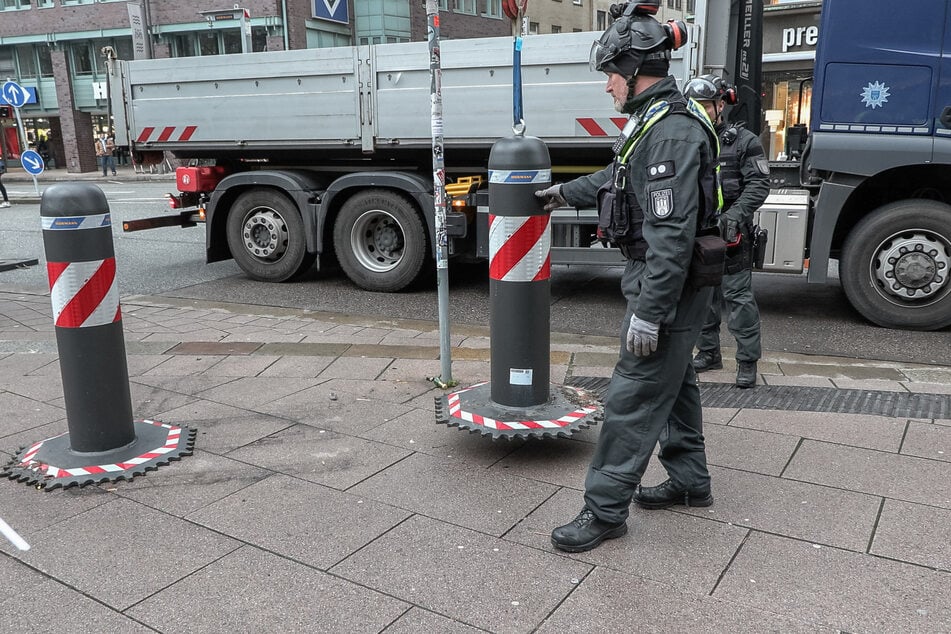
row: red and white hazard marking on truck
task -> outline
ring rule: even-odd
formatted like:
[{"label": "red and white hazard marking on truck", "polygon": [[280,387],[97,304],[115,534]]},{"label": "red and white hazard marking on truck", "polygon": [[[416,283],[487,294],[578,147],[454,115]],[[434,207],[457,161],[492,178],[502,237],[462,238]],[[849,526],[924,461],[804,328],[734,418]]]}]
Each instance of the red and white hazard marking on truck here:
[{"label": "red and white hazard marking on truck", "polygon": [[625,117],[600,118],[576,118],[576,133],[580,136],[612,137],[617,136],[629,120]]},{"label": "red and white hazard marking on truck", "polygon": [[549,215],[517,216],[497,216],[490,213],[489,222],[490,279],[511,282],[530,282],[550,279],[550,250],[551,240]]},{"label": "red and white hazard marking on truck", "polygon": [[[573,423],[597,411],[597,406],[582,407],[569,412],[559,418],[551,420],[532,420],[502,421],[462,409],[460,395],[474,388],[485,385],[484,382],[447,395],[447,403],[450,416],[487,428],[506,431],[513,430],[546,429],[558,429],[567,427]],[[568,385],[563,388],[576,392],[581,393]]]},{"label": "red and white hazard marking on truck", "polygon": [[72,468],[65,468],[35,461],[35,457],[45,442],[53,438],[38,442],[28,448],[21,459],[19,466],[34,471],[42,472],[46,477],[59,478],[74,476],[93,475],[112,472],[126,471],[142,464],[161,457],[178,449],[183,429],[181,427],[150,420],[143,420],[142,422],[165,428],[167,432],[167,437],[163,446],[152,449],[142,454],[118,463],[110,464],[90,465]]},{"label": "red and white hazard marking on truck", "polygon": [[153,127],[144,127],[140,133],[136,138],[136,142],[140,143],[144,143],[152,141],[159,142],[177,141],[182,142],[189,141],[197,129],[197,126],[192,125],[188,126],[170,126],[162,128],[156,137],[152,137],[159,128]]}]

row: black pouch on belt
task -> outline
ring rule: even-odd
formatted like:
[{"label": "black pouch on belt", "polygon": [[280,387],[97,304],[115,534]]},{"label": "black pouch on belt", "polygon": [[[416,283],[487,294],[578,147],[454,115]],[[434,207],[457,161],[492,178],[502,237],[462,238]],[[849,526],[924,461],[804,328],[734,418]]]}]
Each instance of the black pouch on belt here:
[{"label": "black pouch on belt", "polygon": [[709,235],[699,235],[695,238],[692,257],[688,274],[688,282],[696,288],[721,285],[726,259],[726,243],[717,232]]}]

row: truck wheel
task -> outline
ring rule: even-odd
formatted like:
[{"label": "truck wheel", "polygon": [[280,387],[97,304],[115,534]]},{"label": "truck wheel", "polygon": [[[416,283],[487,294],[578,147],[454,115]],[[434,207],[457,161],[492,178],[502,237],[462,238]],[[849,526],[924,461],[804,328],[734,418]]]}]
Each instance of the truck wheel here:
[{"label": "truck wheel", "polygon": [[362,288],[372,291],[394,292],[404,289],[419,278],[429,254],[426,228],[414,205],[403,196],[395,193],[377,190],[358,194],[349,199],[341,208],[334,225],[334,245],[339,263],[349,279]]},{"label": "truck wheel", "polygon": [[883,327],[917,330],[935,330],[951,325],[951,206],[933,200],[915,199],[894,202],[883,206],[859,222],[850,233],[844,245],[840,267],[840,279],[847,297],[858,312],[871,321]]},{"label": "truck wheel", "polygon": [[315,255],[307,253],[303,222],[297,207],[283,195],[270,190],[260,190],[247,191],[240,195],[232,206],[227,219],[227,240],[232,255],[242,270],[250,277],[256,280],[270,282],[283,282],[305,272],[314,263]]}]

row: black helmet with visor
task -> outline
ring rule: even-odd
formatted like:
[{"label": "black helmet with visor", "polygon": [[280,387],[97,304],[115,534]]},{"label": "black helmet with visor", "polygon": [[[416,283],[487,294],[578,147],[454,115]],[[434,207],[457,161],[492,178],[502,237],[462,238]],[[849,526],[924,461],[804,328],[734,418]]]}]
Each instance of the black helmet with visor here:
[{"label": "black helmet with visor", "polygon": [[670,59],[670,50],[679,48],[685,43],[687,36],[686,25],[681,21],[670,21],[666,24],[661,24],[651,16],[657,9],[657,2],[629,2],[621,5],[612,5],[611,13],[616,19],[593,45],[590,53],[589,64],[593,71],[618,73],[626,77],[635,77],[645,61],[661,60],[665,62]]}]

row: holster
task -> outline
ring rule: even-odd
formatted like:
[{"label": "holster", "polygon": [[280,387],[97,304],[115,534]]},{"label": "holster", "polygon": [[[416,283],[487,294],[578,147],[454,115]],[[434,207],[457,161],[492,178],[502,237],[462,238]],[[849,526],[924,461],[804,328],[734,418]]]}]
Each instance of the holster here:
[{"label": "holster", "polygon": [[768,230],[757,225],[752,228],[751,233],[751,241],[752,245],[751,252],[752,268],[757,269],[762,269],[764,264],[768,239]]}]

